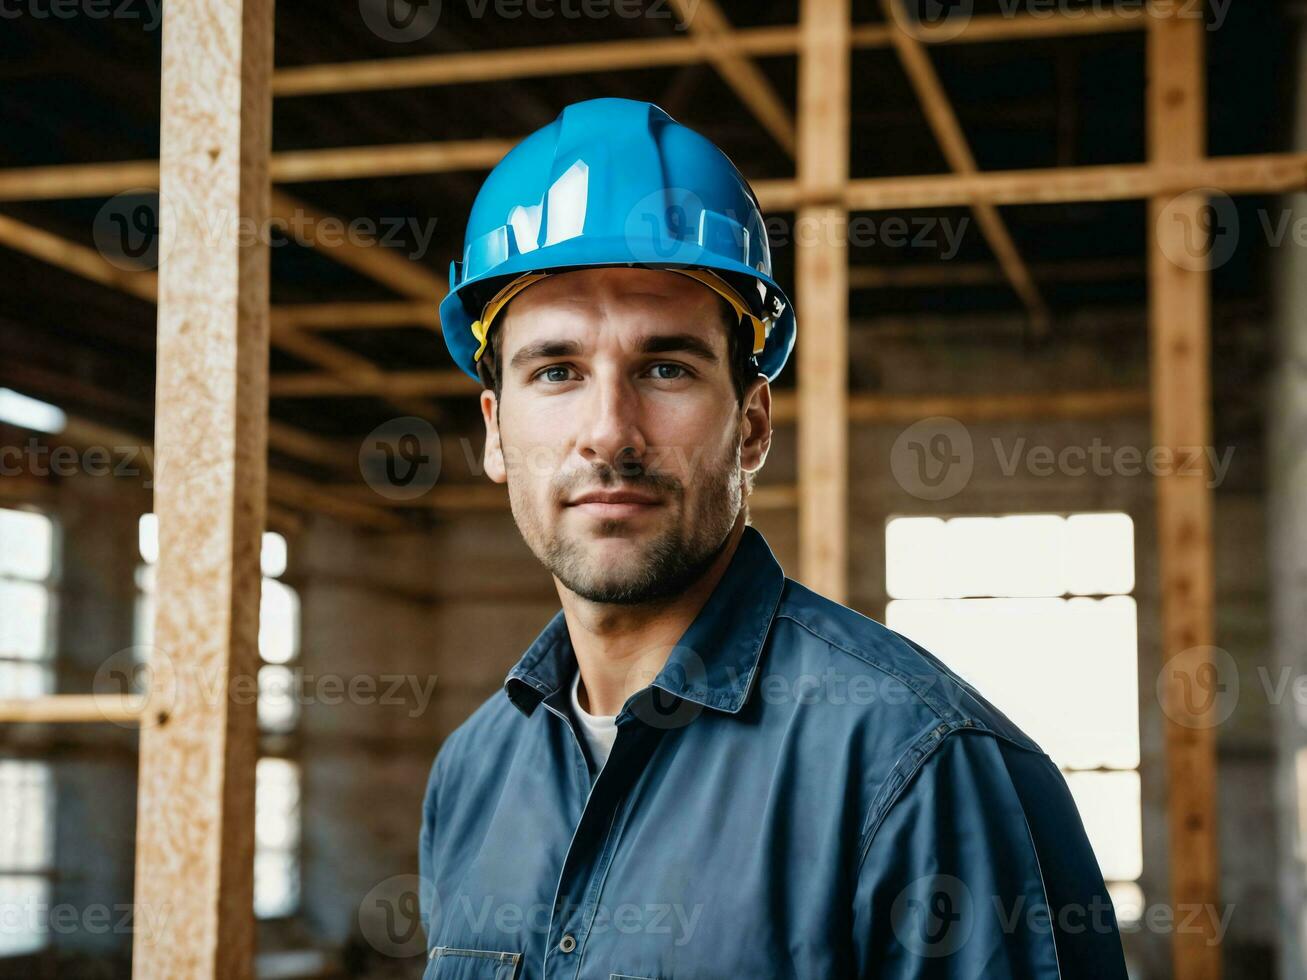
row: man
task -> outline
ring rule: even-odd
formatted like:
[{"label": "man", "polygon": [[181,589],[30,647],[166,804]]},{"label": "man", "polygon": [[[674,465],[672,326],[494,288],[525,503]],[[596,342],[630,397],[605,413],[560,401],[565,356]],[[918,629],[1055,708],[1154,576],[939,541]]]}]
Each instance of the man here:
[{"label": "man", "polygon": [[429,978],[710,978],[1125,977],[1120,942],[1102,879],[1061,773],[1036,745],[960,679],[912,642],[786,578],[761,535],[747,523],[746,495],[771,446],[771,389],[793,346],[795,323],[789,301],[774,280],[756,197],[721,151],[649,104],[607,98],[575,105],[512,151],[488,177],[471,212],[464,255],[440,314],[453,358],[481,381],[487,475],[507,485],[514,518],[528,546],[553,575],[562,607],[492,696],[446,740],[430,773],[419,840]]}]

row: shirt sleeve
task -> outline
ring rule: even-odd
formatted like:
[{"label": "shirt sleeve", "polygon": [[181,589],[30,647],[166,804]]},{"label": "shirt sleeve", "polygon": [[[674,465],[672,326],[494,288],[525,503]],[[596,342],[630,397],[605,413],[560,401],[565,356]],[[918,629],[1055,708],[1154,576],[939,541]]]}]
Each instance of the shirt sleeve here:
[{"label": "shirt sleeve", "polygon": [[431,922],[435,891],[433,851],[440,761],[438,756],[430,771],[424,795],[418,846],[419,852],[419,905],[423,928],[431,945]]},{"label": "shirt sleeve", "polygon": [[979,730],[952,730],[918,753],[904,782],[879,816],[874,811],[858,873],[853,924],[857,977],[885,980],[952,980],[998,978],[1126,980],[1126,974],[1115,917],[1098,867],[1064,778],[1047,756]]}]

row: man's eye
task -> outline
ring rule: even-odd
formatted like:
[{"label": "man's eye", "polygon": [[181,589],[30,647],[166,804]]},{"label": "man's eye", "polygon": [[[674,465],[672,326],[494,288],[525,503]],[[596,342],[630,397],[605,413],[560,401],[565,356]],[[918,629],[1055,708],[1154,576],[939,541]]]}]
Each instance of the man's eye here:
[{"label": "man's eye", "polygon": [[687,372],[683,366],[675,363],[667,362],[654,364],[650,369],[652,376],[659,380],[676,380],[685,376]]},{"label": "man's eye", "polygon": [[536,376],[540,379],[556,383],[568,380],[570,373],[570,369],[565,365],[552,365],[541,370]]}]

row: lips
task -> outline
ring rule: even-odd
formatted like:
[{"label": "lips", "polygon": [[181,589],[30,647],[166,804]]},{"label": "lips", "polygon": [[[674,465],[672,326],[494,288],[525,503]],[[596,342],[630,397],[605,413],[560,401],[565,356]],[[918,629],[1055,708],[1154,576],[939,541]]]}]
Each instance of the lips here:
[{"label": "lips", "polygon": [[660,504],[659,499],[650,495],[632,491],[592,491],[578,496],[567,502],[566,506],[594,516],[611,519],[636,516],[647,513]]},{"label": "lips", "polygon": [[657,498],[644,494],[628,491],[596,491],[581,495],[568,502],[568,506],[574,506],[585,504],[632,504],[653,505],[658,503]]}]

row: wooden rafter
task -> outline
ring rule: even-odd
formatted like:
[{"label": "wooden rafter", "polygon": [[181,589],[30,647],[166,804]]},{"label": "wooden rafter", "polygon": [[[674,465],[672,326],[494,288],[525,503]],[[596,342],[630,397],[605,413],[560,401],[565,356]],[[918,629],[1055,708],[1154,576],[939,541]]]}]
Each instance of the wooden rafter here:
[{"label": "wooden rafter", "polygon": [[738,97],[789,156],[795,157],[797,140],[794,120],[770,81],[749,56],[722,42],[736,32],[714,0],[670,0],[680,21],[707,52],[709,60]]},{"label": "wooden rafter", "polygon": [[[457,170],[484,170],[493,167],[513,145],[509,140],[471,140],[331,148],[308,151],[284,152],[273,156],[271,170],[274,184],[449,172]],[[145,160],[110,163],[57,165],[0,170],[0,201],[46,200],[108,196],[133,188],[158,188],[158,161]]]},{"label": "wooden rafter", "polygon": [[[7,216],[0,214],[0,245],[19,251],[93,281],[151,302],[156,302],[158,290],[158,274],[150,270],[132,271],[116,266],[95,250]],[[361,385],[359,392],[384,397],[389,393],[376,385],[376,378],[382,371],[371,362],[337,345],[282,324],[273,328],[272,341],[275,346],[334,374],[341,384],[348,386],[357,378],[370,383],[371,387]],[[412,413],[435,414],[437,410],[428,403],[402,400],[395,405],[401,410]],[[296,440],[287,440],[273,446],[295,456]],[[372,265],[383,268],[387,263],[373,259]],[[393,280],[408,282],[395,275]],[[403,258],[389,257],[403,263]]]},{"label": "wooden rafter", "polygon": [[[492,51],[481,51],[281,68],[274,75],[274,93],[279,96],[319,95],[329,93],[421,87],[694,64],[720,57],[762,57],[792,55],[800,49],[799,25],[737,29],[706,40],[699,36],[599,42]],[[973,16],[961,32],[924,26],[916,33],[929,44],[1024,40],[1142,30],[1145,18],[1114,9],[1089,9],[1078,17]],[[853,48],[884,48],[891,44],[889,27],[879,24],[859,24],[851,29],[850,42]]]},{"label": "wooden rafter", "polygon": [[[975,158],[948,97],[923,43],[901,28],[901,19],[908,16],[900,0],[880,0],[887,19],[892,25],[891,40],[921,104],[923,112],[951,169],[956,173],[970,175],[979,172]],[[990,203],[975,203],[970,207],[978,225],[1008,280],[1027,309],[1034,331],[1039,335],[1047,332],[1049,320],[1048,309],[1029,270],[997,208]]]},{"label": "wooden rafter", "polygon": [[[1208,186],[1232,195],[1285,193],[1307,187],[1307,153],[1293,152],[1204,158],[1191,161],[1166,161],[1088,166],[849,179],[842,193],[842,202],[848,210],[868,211],[966,206],[980,204],[1005,205],[1071,203],[1089,201],[1136,200]],[[38,195],[52,200],[118,193],[140,184],[130,177],[137,163],[89,165],[106,171],[91,191],[84,165],[45,167],[39,179],[32,179],[28,170],[0,170],[0,201],[27,199]],[[808,202],[795,179],[766,179],[752,182],[764,210],[789,212]],[[437,297],[445,292],[445,283],[427,272],[427,282],[439,282]],[[286,198],[288,214],[295,215],[295,205]],[[360,170],[354,176],[370,176]]]}]

